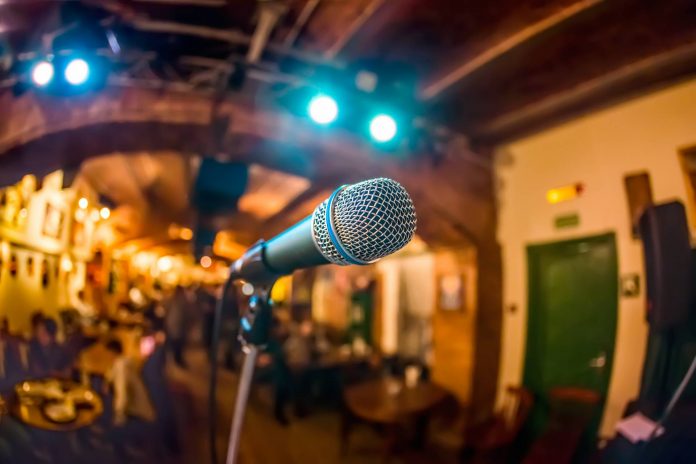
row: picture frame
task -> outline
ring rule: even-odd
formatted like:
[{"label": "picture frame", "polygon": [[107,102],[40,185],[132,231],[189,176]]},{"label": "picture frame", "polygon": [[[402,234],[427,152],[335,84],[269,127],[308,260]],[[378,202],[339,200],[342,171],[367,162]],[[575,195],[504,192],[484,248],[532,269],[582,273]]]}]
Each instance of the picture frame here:
[{"label": "picture frame", "polygon": [[46,203],[46,206],[42,231],[42,235],[55,239],[60,239],[63,226],[64,216],[63,211],[50,203]]},{"label": "picture frame", "polygon": [[465,312],[466,308],[466,295],[465,286],[466,280],[464,274],[458,273],[441,274],[437,278],[437,307],[441,310],[447,312]]}]

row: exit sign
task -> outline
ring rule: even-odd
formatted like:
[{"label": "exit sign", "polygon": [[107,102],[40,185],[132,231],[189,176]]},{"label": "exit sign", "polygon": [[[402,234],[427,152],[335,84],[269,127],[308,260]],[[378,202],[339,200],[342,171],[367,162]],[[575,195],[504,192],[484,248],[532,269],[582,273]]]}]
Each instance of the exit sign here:
[{"label": "exit sign", "polygon": [[579,226],[580,222],[579,216],[576,212],[571,214],[562,215],[554,218],[554,225],[556,229],[570,228]]}]

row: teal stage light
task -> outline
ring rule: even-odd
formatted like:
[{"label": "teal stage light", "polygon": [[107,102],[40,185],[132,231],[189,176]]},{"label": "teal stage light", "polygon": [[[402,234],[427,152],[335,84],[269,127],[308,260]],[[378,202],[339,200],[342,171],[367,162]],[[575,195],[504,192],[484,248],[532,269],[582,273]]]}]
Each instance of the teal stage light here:
[{"label": "teal stage light", "polygon": [[318,95],[310,100],[308,107],[308,113],[311,119],[316,123],[322,125],[330,124],[336,120],[339,112],[338,105],[335,99],[327,95]]},{"label": "teal stage light", "polygon": [[397,122],[393,117],[386,114],[379,114],[371,120],[369,128],[371,137],[377,142],[382,143],[386,143],[391,141],[396,137],[398,130]]},{"label": "teal stage light", "polygon": [[70,61],[65,68],[64,74],[66,80],[69,84],[77,86],[84,84],[88,80],[90,72],[89,64],[83,58],[75,58]]},{"label": "teal stage light", "polygon": [[53,64],[48,61],[40,61],[34,65],[31,72],[31,78],[34,84],[39,87],[44,87],[48,85],[52,80],[54,76],[54,68]]}]

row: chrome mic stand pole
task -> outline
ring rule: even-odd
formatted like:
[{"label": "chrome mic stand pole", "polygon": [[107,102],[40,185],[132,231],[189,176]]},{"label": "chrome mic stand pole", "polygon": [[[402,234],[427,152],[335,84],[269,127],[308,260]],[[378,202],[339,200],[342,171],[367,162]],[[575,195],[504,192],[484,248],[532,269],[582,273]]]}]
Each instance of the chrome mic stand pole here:
[{"label": "chrome mic stand pole", "polygon": [[226,464],[236,464],[238,459],[241,434],[246,409],[256,361],[259,349],[257,346],[250,345],[243,347],[245,357],[238,388],[228,446],[228,451]]},{"label": "chrome mic stand pole", "polygon": [[229,438],[226,464],[237,464],[238,460],[241,435],[250,389],[259,348],[263,348],[268,341],[272,318],[272,309],[270,303],[270,292],[272,284],[265,286],[256,288],[249,302],[249,307],[241,318],[239,337],[245,356],[239,383]]}]

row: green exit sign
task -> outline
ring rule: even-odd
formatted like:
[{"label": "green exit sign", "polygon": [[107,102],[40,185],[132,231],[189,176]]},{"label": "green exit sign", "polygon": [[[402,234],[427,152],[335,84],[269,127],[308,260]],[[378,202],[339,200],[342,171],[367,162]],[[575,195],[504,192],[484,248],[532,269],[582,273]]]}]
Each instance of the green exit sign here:
[{"label": "green exit sign", "polygon": [[556,229],[561,229],[566,228],[577,227],[580,223],[579,215],[576,212],[571,214],[562,215],[554,218],[554,224]]}]

